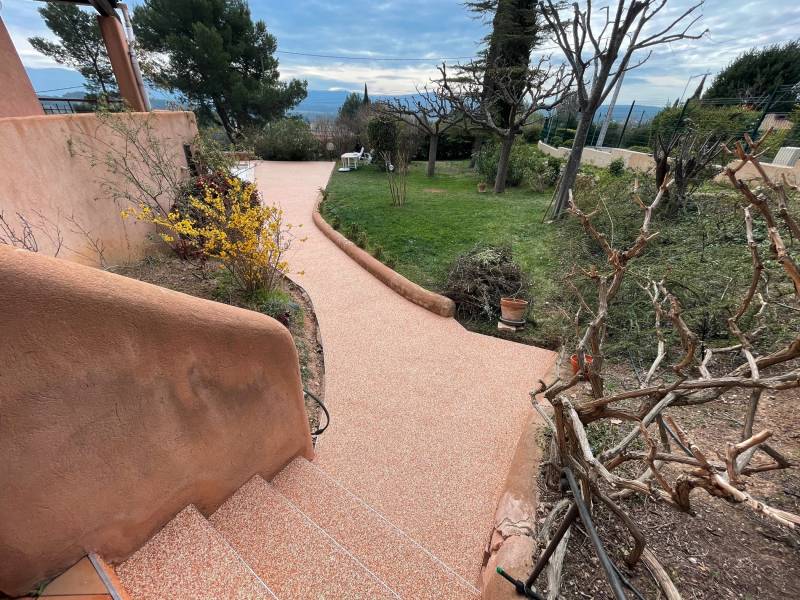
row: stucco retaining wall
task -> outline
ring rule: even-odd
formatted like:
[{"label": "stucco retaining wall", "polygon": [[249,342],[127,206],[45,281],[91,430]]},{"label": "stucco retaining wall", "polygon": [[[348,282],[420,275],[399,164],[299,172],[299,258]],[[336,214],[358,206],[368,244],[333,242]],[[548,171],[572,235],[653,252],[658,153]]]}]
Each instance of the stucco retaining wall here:
[{"label": "stucco retaining wall", "polygon": [[[106,143],[119,147],[121,140],[93,114],[71,114],[5,118],[0,118],[0,210],[15,227],[20,228],[17,212],[34,224],[40,254],[55,254],[55,229],[60,230],[64,241],[58,257],[95,266],[101,263],[98,254],[89,243],[88,238],[99,239],[104,249],[104,257],[107,264],[120,264],[142,257],[150,251],[154,243],[152,226],[122,219],[120,213],[124,205],[112,198],[104,183],[112,180],[119,189],[125,186],[122,175],[110,175],[102,161],[109,153]],[[152,113],[131,113],[110,117],[128,119],[136,126],[147,120],[154,135],[177,167],[188,174],[183,145],[191,142],[197,133],[195,118],[192,112],[157,111]],[[92,165],[91,155],[102,163]]]},{"label": "stucco retaining wall", "polygon": [[[592,148],[585,148],[582,155],[582,163],[600,167],[606,167],[615,159],[622,158],[627,168],[643,173],[654,171],[655,165],[652,155],[618,148],[605,148],[601,150]],[[793,167],[789,167],[767,163],[762,164],[767,174],[778,183],[784,174],[791,185],[800,185],[800,162]],[[540,141],[538,145],[539,150],[546,154],[560,158],[567,158],[571,149],[564,147],[555,148]],[[761,178],[758,172],[750,163],[738,173],[737,177],[746,181]],[[729,179],[723,173],[717,176],[714,180],[720,183],[729,183]],[[739,160],[730,162],[731,166],[739,165]]]},{"label": "stucco retaining wall", "polygon": [[71,262],[0,246],[0,481],[0,591],[19,595],[43,578],[54,575],[91,551],[113,561],[125,558],[190,502],[208,515],[255,473],[270,478],[297,455],[312,457],[313,452],[303,400],[297,354],[290,333],[277,322],[261,314],[196,298]]}]

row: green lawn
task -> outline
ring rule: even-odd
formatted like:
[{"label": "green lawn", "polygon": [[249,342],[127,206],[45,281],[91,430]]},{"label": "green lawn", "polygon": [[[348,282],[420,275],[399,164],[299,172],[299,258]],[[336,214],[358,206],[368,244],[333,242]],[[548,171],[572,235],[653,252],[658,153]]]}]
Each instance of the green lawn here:
[{"label": "green lawn", "polygon": [[[436,176],[430,179],[424,175],[424,163],[414,163],[409,174],[407,203],[401,207],[391,206],[386,174],[373,166],[346,173],[335,172],[328,186],[328,195],[323,207],[323,216],[330,222],[337,218],[341,223],[339,229],[347,236],[349,223],[358,223],[368,235],[368,251],[379,245],[383,251],[381,259],[407,278],[430,290],[441,291],[450,265],[457,256],[479,244],[511,244],[517,260],[531,277],[534,291],[534,306],[553,293],[552,272],[553,266],[552,247],[555,229],[540,222],[551,198],[551,192],[536,194],[523,187],[512,188],[502,195],[477,192],[478,177],[469,170],[467,161],[438,162]],[[489,332],[495,324],[475,324],[474,327]]]}]

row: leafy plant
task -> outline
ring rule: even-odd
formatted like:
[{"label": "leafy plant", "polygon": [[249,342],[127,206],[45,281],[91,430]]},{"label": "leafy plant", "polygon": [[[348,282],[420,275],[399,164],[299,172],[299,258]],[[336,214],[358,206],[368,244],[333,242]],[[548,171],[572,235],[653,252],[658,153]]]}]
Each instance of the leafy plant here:
[{"label": "leafy plant", "polygon": [[396,120],[385,115],[379,115],[369,120],[367,128],[368,137],[371,150],[374,156],[380,159],[386,165],[390,164],[391,158],[396,150],[398,144],[399,130],[398,125]]},{"label": "leafy plant", "polygon": [[314,136],[307,122],[301,118],[285,118],[269,124],[254,137],[254,152],[260,157],[266,160],[289,161],[296,161],[313,160],[318,157],[321,151],[319,142]]},{"label": "leafy plant", "polygon": [[276,207],[264,205],[257,201],[257,192],[254,185],[231,178],[223,189],[210,184],[205,186],[202,197],[190,196],[188,211],[173,209],[165,216],[154,211],[145,203],[123,210],[123,216],[155,224],[161,228],[160,236],[165,242],[173,244],[179,239],[186,239],[199,248],[205,257],[217,259],[228,272],[241,291],[248,296],[258,293],[269,293],[275,289],[281,275],[287,272],[288,266],[284,256],[292,241],[291,226],[284,223],[282,210]]},{"label": "leafy plant", "polygon": [[608,170],[611,175],[617,177],[622,175],[625,170],[625,166],[623,158],[617,158],[612,161],[608,166]]}]

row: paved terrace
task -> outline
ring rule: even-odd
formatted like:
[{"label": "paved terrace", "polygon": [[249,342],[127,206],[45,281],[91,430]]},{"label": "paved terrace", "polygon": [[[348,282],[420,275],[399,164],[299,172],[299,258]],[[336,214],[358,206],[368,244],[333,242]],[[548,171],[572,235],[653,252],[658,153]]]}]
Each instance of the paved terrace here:
[{"label": "paved terrace", "polygon": [[294,246],[289,259],[297,281],[307,290],[315,305],[324,344],[326,375],[325,399],[332,413],[332,425],[319,441],[315,463],[470,582],[476,582],[498,498],[518,437],[531,410],[528,393],[555,362],[553,352],[468,332],[456,320],[439,317],[402,298],[356,264],[313,225],[312,214],[321,187],[326,187],[333,164],[260,162],[256,169],[257,184],[267,200],[283,206],[288,222],[302,226],[301,233],[307,240]]}]

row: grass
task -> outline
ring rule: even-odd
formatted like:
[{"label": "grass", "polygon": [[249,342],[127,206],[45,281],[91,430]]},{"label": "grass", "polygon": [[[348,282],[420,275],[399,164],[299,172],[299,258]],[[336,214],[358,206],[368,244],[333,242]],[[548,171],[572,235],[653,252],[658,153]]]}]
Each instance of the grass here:
[{"label": "grass", "polygon": [[[392,207],[390,200],[386,174],[373,166],[346,173],[335,172],[327,189],[327,198],[323,205],[323,216],[352,239],[360,229],[366,235],[366,248],[372,252],[378,247],[381,260],[412,281],[430,290],[441,291],[451,264],[457,256],[480,244],[511,244],[516,259],[532,279],[534,294],[534,313],[538,302],[554,293],[552,247],[555,229],[541,222],[552,193],[534,193],[522,187],[509,189],[502,195],[477,192],[478,176],[469,170],[467,161],[445,161],[437,164],[437,175],[433,178],[426,177],[424,163],[413,163],[408,178],[408,197],[404,207]],[[475,323],[474,328],[489,331],[484,324]]]}]

